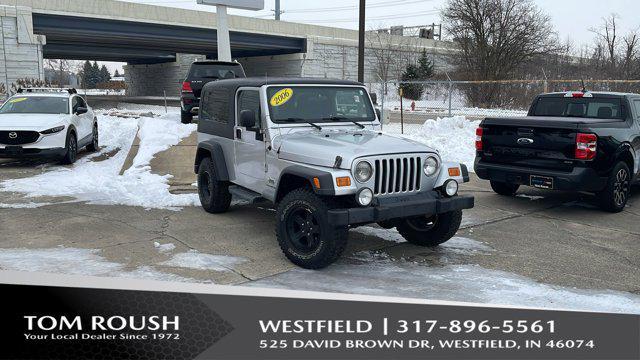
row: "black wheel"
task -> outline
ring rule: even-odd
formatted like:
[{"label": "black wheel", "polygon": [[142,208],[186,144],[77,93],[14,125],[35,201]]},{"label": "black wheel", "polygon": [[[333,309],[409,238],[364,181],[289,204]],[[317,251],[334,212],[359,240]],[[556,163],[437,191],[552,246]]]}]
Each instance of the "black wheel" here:
[{"label": "black wheel", "polygon": [[75,133],[71,132],[67,135],[66,144],[66,152],[64,156],[61,161],[62,164],[72,164],[76,162],[78,149],[77,144],[77,139]]},{"label": "black wheel", "polygon": [[507,196],[511,196],[515,195],[520,186],[521,185],[500,182],[494,181],[490,181],[491,189],[492,187],[493,191],[500,195]]},{"label": "black wheel", "polygon": [[312,191],[302,188],[294,190],[285,196],[279,204],[277,210],[276,236],[280,246],[286,257],[295,264],[306,269],[318,269],[326,267],[337,260],[345,250],[348,237],[348,227],[336,227],[328,222],[327,213],[332,207],[329,202],[316,195]]},{"label": "black wheel", "polygon": [[225,212],[229,209],[232,197],[228,189],[229,183],[225,181],[220,181],[215,171],[211,158],[207,157],[202,160],[199,167],[197,183],[198,183],[198,191],[202,207],[209,213],[220,213]]},{"label": "black wheel", "polygon": [[424,217],[426,216],[408,218],[398,222],[397,229],[400,234],[410,243],[418,246],[433,247],[437,246],[451,239],[457,232],[460,226],[462,218],[462,210],[435,215],[430,217]]},{"label": "black wheel", "polygon": [[93,152],[97,151],[99,148],[99,137],[98,128],[97,124],[93,126],[92,137],[92,142],[86,147],[88,151]]},{"label": "black wheel", "polygon": [[181,122],[184,124],[188,124],[192,123],[193,119],[193,115],[187,112],[181,111]]},{"label": "black wheel", "polygon": [[630,194],[631,180],[631,174],[627,165],[623,162],[619,162],[614,168],[608,180],[607,185],[603,191],[597,194],[602,209],[606,211],[615,213],[620,212],[625,208]]}]

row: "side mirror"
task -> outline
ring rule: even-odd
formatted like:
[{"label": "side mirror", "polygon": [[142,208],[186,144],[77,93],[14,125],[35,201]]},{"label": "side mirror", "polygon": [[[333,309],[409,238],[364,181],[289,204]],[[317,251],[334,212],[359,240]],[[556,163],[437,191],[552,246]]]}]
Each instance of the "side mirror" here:
[{"label": "side mirror", "polygon": [[380,108],[375,108],[375,111],[378,118],[381,124],[382,122],[383,124],[382,113],[381,111]]},{"label": "side mirror", "polygon": [[240,113],[240,126],[244,127],[248,129],[254,128],[256,125],[256,115],[254,111],[252,110],[242,110]]},{"label": "side mirror", "polygon": [[84,107],[78,107],[75,112],[77,115],[81,115],[86,113],[88,112],[88,108]]},{"label": "side mirror", "polygon": [[375,93],[370,93],[370,96],[374,105],[377,105],[378,104],[377,99],[377,94]]}]

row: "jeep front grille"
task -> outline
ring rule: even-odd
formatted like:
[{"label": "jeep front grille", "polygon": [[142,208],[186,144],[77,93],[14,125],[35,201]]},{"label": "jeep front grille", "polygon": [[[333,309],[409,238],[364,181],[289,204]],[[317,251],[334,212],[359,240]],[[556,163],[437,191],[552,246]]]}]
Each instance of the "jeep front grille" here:
[{"label": "jeep front grille", "polygon": [[374,191],[375,195],[382,195],[418,191],[419,191],[421,182],[422,166],[420,157],[415,156],[413,157],[392,157],[377,159],[374,161],[375,181],[375,187]]}]

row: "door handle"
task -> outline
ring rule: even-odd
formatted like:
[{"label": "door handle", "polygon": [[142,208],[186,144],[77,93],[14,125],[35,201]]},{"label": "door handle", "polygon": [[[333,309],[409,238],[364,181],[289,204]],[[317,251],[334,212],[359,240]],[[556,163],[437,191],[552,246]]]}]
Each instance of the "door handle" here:
[{"label": "door handle", "polygon": [[242,139],[242,130],[239,128],[237,128],[236,131],[236,139]]}]

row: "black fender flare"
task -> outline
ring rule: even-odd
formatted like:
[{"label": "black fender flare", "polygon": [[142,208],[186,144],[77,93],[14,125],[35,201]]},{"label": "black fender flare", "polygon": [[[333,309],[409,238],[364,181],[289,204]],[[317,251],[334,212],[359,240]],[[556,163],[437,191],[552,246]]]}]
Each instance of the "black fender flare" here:
[{"label": "black fender flare", "polygon": [[210,157],[212,158],[216,173],[220,181],[229,181],[229,175],[223,150],[222,146],[216,140],[208,140],[199,143],[195,159],[194,170],[196,174],[198,173],[201,160],[206,157]]},{"label": "black fender flare", "polygon": [[[287,175],[292,175],[307,180],[315,193],[319,195],[330,196],[335,195],[335,188],[333,182],[333,175],[329,172],[298,165],[292,165],[282,170],[277,186],[276,198],[278,198],[282,179]],[[318,178],[320,186],[319,189],[314,183],[314,178]]]},{"label": "black fender flare", "polygon": [[[632,164],[630,170],[634,176],[637,169],[635,168],[637,161],[635,152],[632,145],[627,142],[625,142],[620,145],[616,151],[614,158],[614,162],[616,162],[620,159],[626,156],[630,156]],[[613,166],[616,164],[612,164],[612,168]]]}]

